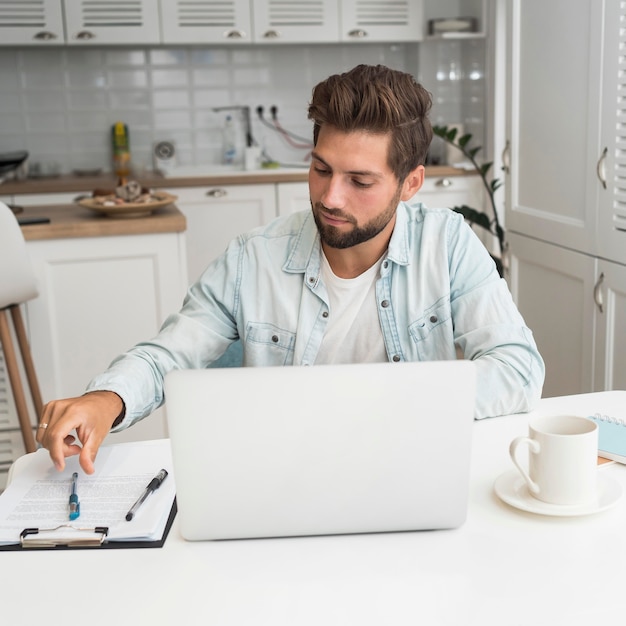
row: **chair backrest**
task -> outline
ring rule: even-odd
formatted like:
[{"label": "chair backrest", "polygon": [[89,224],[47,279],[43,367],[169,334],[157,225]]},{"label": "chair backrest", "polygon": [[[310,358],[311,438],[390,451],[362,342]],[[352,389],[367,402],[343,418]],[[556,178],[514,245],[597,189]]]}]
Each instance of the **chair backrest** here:
[{"label": "chair backrest", "polygon": [[19,225],[12,211],[7,205],[0,202],[0,310],[15,304],[20,304],[33,298],[38,295],[36,278],[28,255],[24,238]]}]

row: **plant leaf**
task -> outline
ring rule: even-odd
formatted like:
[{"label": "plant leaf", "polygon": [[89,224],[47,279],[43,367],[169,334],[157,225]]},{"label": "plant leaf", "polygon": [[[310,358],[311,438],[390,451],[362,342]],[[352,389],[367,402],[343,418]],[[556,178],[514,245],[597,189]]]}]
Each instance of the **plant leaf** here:
[{"label": "plant leaf", "polygon": [[491,232],[491,223],[488,215],[466,205],[459,206],[461,207],[456,206],[451,209],[460,214],[471,224],[474,224],[483,228],[490,232]]},{"label": "plant leaf", "polygon": [[484,177],[486,176],[490,169],[493,164],[493,162],[488,162],[483,164],[480,168],[480,174]]},{"label": "plant leaf", "polygon": [[472,138],[472,134],[464,134],[458,141],[459,147],[463,148],[470,142]]}]

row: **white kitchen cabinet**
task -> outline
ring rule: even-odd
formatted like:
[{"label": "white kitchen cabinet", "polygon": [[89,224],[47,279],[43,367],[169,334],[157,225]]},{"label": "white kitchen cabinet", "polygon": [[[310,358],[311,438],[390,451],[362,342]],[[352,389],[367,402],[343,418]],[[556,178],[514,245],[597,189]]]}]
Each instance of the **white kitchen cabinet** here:
[{"label": "white kitchen cabinet", "polygon": [[324,43],[337,42],[339,38],[339,24],[338,3],[334,0],[318,0],[314,2],[304,2],[300,0],[256,0],[251,3],[253,12],[254,30],[253,40],[257,43],[279,44],[284,43]]},{"label": "white kitchen cabinet", "polygon": [[231,240],[240,234],[267,223],[277,215],[275,184],[256,184],[254,185],[228,185],[212,187],[193,187],[176,189],[177,200],[176,204],[187,220],[187,267],[189,280],[193,282],[199,277],[209,263],[223,252]]},{"label": "white kitchen cabinet", "polygon": [[422,25],[423,11],[423,0],[400,0],[392,2],[385,0],[340,0],[340,22],[341,26],[340,41],[345,42],[379,42],[383,41],[400,42],[405,41],[416,42],[422,39],[423,29]]},{"label": "white kitchen cabinet", "polygon": [[250,43],[252,39],[252,25],[251,6],[248,0],[197,0],[193,2],[188,2],[184,0],[159,0],[161,13],[162,31],[162,42],[168,44],[235,44]]},{"label": "white kitchen cabinet", "polygon": [[[546,278],[537,275],[514,294],[521,312],[534,312],[530,323],[547,364],[546,389],[549,395],[615,389],[626,384],[623,331],[626,324],[625,288],[626,260],[626,225],[624,140],[621,131],[625,110],[623,100],[624,82],[622,66],[624,38],[621,27],[626,17],[626,5],[608,0],[577,0],[567,3],[546,3],[535,0],[512,0],[507,4],[509,32],[508,134],[510,142],[510,171],[507,177],[506,220],[513,259],[527,258],[536,267],[542,267]],[[574,271],[582,292],[577,293],[563,277]],[[532,256],[527,255],[530,239],[545,241],[534,244]],[[544,289],[546,280],[554,281],[550,289]],[[570,369],[581,367],[578,377]],[[555,349],[558,337],[562,349]]]},{"label": "white kitchen cabinet", "polygon": [[161,42],[159,13],[153,0],[63,0],[67,43],[71,45],[131,44],[135,45],[157,43]]},{"label": "white kitchen cabinet", "polygon": [[[510,144],[510,174],[507,179],[507,203],[506,222],[508,230],[536,236],[553,243],[591,254],[595,253],[597,211],[601,183],[596,173],[603,149],[599,134],[603,97],[603,58],[602,41],[604,0],[576,0],[572,2],[544,2],[540,0],[511,0],[509,4],[509,53],[510,63],[507,111],[509,115],[507,133]],[[607,78],[614,83],[617,76]]]},{"label": "white kitchen cabinet", "polygon": [[1,3],[0,18],[0,46],[31,45],[61,45],[65,43],[63,16],[61,0],[31,0],[27,3],[22,0],[8,0]]},{"label": "white kitchen cabinet", "polygon": [[624,332],[626,317],[626,266],[598,259],[598,266],[596,272],[596,282],[594,294],[596,326],[595,373],[595,383],[594,388],[598,390],[611,389],[626,389],[626,332]]},{"label": "white kitchen cabinet", "polygon": [[[91,378],[105,369],[112,359],[138,342],[155,335],[166,316],[180,308],[187,287],[184,232],[136,235],[39,240],[27,241],[27,248],[38,282],[39,296],[26,304],[26,322],[34,361],[44,401],[80,395]],[[108,436],[114,441],[150,439],[168,436],[164,412],[160,411],[123,433]]]},{"label": "white kitchen cabinet", "polygon": [[545,397],[583,393],[594,391],[626,388],[626,335],[623,331],[626,318],[626,266],[610,262],[521,235],[512,233],[509,237],[511,252],[511,291],[527,324],[533,331],[540,352],[546,363]]},{"label": "white kitchen cabinet", "polygon": [[450,208],[466,205],[481,210],[484,205],[485,194],[482,181],[478,175],[464,175],[460,176],[430,176],[425,178],[424,183],[413,199],[423,203],[430,208]]},{"label": "white kitchen cabinet", "polygon": [[594,351],[594,317],[595,313],[594,290],[596,279],[595,261],[593,257],[528,237],[509,233],[510,255],[510,286],[513,297],[528,327],[532,330],[539,350],[546,364],[546,374],[543,395],[549,397],[590,392],[594,389],[593,373]]},{"label": "white kitchen cabinet", "polygon": [[284,216],[304,210],[310,210],[311,206],[308,182],[295,182],[291,183],[281,183],[277,185],[277,203],[279,215]]}]

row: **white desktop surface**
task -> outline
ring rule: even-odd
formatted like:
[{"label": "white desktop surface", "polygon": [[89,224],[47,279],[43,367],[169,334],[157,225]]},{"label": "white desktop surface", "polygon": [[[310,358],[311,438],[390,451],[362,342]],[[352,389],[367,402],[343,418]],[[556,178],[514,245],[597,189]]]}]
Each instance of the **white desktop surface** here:
[{"label": "white desktop surface", "polygon": [[[539,414],[592,414],[596,412],[626,416],[626,390],[542,400],[534,413],[476,421],[468,519],[460,529],[447,531],[191,543],[180,538],[175,521],[164,548],[66,551],[6,552],[0,554],[0,623],[7,626],[41,624],[140,625],[324,625],[426,625],[568,626],[603,622],[624,623],[626,617],[626,465],[614,464],[598,469],[619,481],[625,489],[624,497],[611,510],[585,517],[547,517],[519,511],[501,502],[493,492],[493,483],[500,474],[512,468],[507,447],[513,437],[526,434],[529,416]],[[441,468],[447,461],[442,449]]]}]

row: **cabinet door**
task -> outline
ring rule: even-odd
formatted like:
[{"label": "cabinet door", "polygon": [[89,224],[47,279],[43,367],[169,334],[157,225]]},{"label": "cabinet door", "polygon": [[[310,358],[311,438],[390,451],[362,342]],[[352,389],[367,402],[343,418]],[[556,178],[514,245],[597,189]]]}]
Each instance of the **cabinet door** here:
[{"label": "cabinet door", "polygon": [[601,36],[603,27],[603,0],[577,0],[574,6],[571,2],[546,2],[542,0],[510,0],[508,7],[510,12],[509,54],[508,115],[507,131],[510,142],[510,174],[507,181],[507,229],[593,254],[596,227],[595,219],[601,183],[595,173],[601,153],[599,130],[600,103],[603,97],[601,80],[602,74]]},{"label": "cabinet door", "polygon": [[223,252],[231,240],[240,234],[267,223],[277,215],[275,188],[274,184],[262,185],[233,185],[209,188],[191,188],[177,189],[177,207],[185,214],[187,221],[187,266],[189,279],[192,283],[199,277],[209,263]]},{"label": "cabinet door", "polygon": [[422,17],[423,11],[422,0],[400,0],[392,2],[385,0],[341,0],[341,41],[366,42],[386,41],[391,42],[407,41],[414,42],[422,40]]},{"label": "cabinet door", "polygon": [[479,176],[428,176],[424,181],[423,185],[412,200],[422,202],[430,208],[451,208],[457,206],[467,205],[478,210],[484,210],[484,194],[482,181]]},{"label": "cabinet door", "polygon": [[593,293],[595,274],[595,260],[588,256],[530,238],[510,233],[509,238],[511,256],[510,274],[511,290],[515,301],[528,327],[532,330],[540,352],[546,364],[546,375],[543,396],[548,397],[593,392],[593,335],[594,313]]},{"label": "cabinet door", "polygon": [[160,43],[160,30],[159,13],[152,0],[64,0],[67,43],[71,45],[130,44]]},{"label": "cabinet door", "polygon": [[[28,302],[26,319],[32,352],[44,402],[52,399],[80,395],[91,378],[105,369],[113,358],[138,342],[154,336],[167,316],[181,307],[187,283],[184,261],[184,234],[175,233],[166,234],[29,241],[27,247],[38,280],[39,296]],[[141,427],[131,429],[126,436],[136,438],[166,436],[165,420],[163,415],[141,422]]]},{"label": "cabinet door", "polygon": [[595,292],[596,314],[596,347],[595,370],[595,391],[626,389],[626,334],[624,330],[626,326],[626,266],[601,260],[598,263],[597,279]]},{"label": "cabinet door", "polygon": [[279,183],[277,186],[277,192],[278,214],[284,216],[297,212],[311,209],[309,186],[307,182],[297,182],[293,183]]},{"label": "cabinet door", "polygon": [[61,0],[31,0],[27,3],[22,0],[9,0],[2,3],[0,14],[0,46],[29,45],[61,45],[65,43],[63,24],[63,13]]},{"label": "cabinet door", "polygon": [[247,0],[197,0],[193,2],[187,2],[183,0],[160,0],[163,43],[188,44],[239,44],[251,42],[251,3]]},{"label": "cabinet door", "polygon": [[316,2],[303,2],[299,0],[257,0],[253,3],[254,39],[255,43],[300,43],[339,42],[339,19],[337,2],[333,0],[320,0]]},{"label": "cabinet door", "polygon": [[626,114],[626,103],[624,96],[626,85],[623,50],[626,45],[626,37],[623,26],[626,19],[626,6],[622,2],[607,2],[606,7],[605,27],[603,40],[605,55],[603,72],[605,81],[602,93],[602,158],[597,172],[601,179],[598,218],[597,255],[626,264],[626,137],[623,131]]}]

